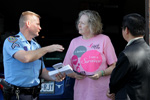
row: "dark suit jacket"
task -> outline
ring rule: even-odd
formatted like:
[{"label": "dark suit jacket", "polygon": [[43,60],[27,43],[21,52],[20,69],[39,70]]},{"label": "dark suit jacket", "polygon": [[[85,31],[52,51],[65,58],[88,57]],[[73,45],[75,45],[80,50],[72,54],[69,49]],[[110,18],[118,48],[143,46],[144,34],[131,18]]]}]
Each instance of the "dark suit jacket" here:
[{"label": "dark suit jacket", "polygon": [[122,51],[119,55],[118,60],[116,64],[116,66],[111,75],[110,82],[109,87],[110,85],[110,93],[116,93],[116,100],[150,100],[150,48],[147,44],[144,39],[139,39],[134,41]]}]

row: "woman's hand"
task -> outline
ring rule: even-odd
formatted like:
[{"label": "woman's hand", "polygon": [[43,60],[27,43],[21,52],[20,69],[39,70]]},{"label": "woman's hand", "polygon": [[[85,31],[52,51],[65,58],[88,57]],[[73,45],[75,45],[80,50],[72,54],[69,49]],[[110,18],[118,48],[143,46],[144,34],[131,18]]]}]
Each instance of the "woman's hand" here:
[{"label": "woman's hand", "polygon": [[96,72],[94,75],[90,76],[87,76],[90,78],[94,80],[96,80],[100,78],[102,76],[101,71]]},{"label": "woman's hand", "polygon": [[75,79],[80,80],[85,78],[87,76],[83,75],[80,75],[75,73],[74,76]]},{"label": "woman's hand", "polygon": [[84,75],[80,75],[74,72],[67,75],[68,76],[72,78],[74,78],[78,80],[84,79],[86,76]]}]

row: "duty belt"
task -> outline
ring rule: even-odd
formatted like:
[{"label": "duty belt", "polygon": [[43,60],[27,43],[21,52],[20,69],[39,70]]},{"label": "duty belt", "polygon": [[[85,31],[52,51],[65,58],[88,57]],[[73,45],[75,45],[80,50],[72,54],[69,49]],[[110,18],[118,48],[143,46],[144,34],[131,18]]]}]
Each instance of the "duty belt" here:
[{"label": "duty belt", "polygon": [[16,95],[16,98],[19,100],[19,96],[20,94],[31,95],[35,98],[36,97],[39,95],[41,87],[40,85],[31,87],[20,87],[12,85],[8,83],[8,86],[12,87],[8,89],[7,89],[4,87],[4,91],[6,89],[6,91],[8,90],[9,92],[10,90],[12,95]]},{"label": "duty belt", "polygon": [[12,86],[13,90],[13,94],[14,92],[16,94],[16,98],[18,98],[18,100],[19,100],[19,94],[32,95],[34,96],[32,97],[36,97],[38,94],[39,96],[40,88],[41,90],[40,86],[28,87],[30,88],[22,87]]}]

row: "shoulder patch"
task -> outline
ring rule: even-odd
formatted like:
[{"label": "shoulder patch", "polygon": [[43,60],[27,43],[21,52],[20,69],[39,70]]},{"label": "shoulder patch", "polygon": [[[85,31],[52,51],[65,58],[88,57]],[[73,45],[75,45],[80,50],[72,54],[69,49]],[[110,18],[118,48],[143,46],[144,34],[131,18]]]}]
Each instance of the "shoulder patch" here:
[{"label": "shoulder patch", "polygon": [[20,47],[20,45],[16,43],[13,43],[11,47],[12,47],[13,50],[15,47]]},{"label": "shoulder patch", "polygon": [[8,39],[9,42],[13,43],[17,41],[18,39],[17,38],[13,36],[9,36]]}]

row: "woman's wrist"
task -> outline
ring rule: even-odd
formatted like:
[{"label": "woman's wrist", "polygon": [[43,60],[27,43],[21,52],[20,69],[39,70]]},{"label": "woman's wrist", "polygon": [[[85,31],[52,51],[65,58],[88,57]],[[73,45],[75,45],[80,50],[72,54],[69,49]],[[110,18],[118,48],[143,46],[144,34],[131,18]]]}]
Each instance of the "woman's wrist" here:
[{"label": "woman's wrist", "polygon": [[105,71],[103,70],[101,70],[101,76],[105,76]]}]

